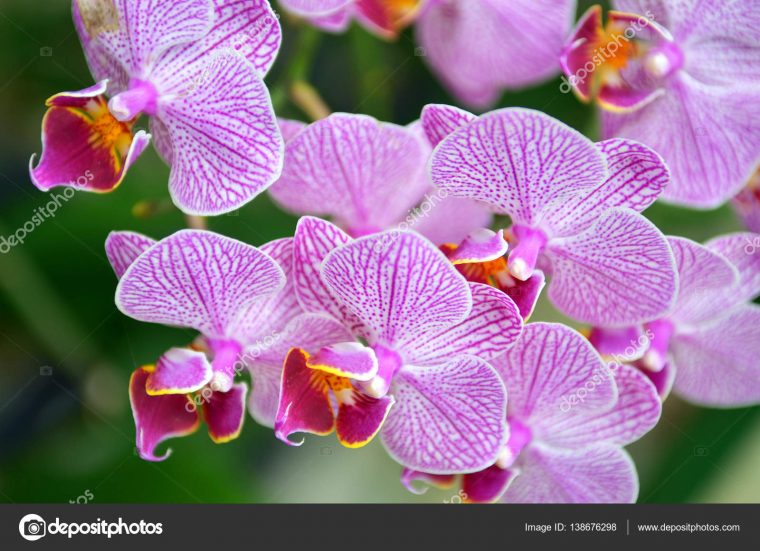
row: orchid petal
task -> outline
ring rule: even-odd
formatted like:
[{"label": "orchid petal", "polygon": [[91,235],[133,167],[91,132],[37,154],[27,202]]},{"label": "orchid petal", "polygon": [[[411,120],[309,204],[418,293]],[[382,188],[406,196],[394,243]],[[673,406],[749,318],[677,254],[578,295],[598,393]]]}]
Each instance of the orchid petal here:
[{"label": "orchid petal", "polygon": [[428,104],[423,108],[420,119],[426,136],[430,144],[434,147],[438,145],[442,140],[456,130],[464,126],[477,119],[477,116],[459,108],[443,104]]},{"label": "orchid petal", "polygon": [[313,314],[302,314],[292,319],[282,330],[272,334],[270,338],[247,348],[243,357],[251,372],[253,386],[249,401],[249,410],[255,421],[270,428],[274,426],[278,405],[283,366],[290,350],[295,347],[305,350],[316,350],[337,342],[343,342],[353,337],[339,322],[325,315]]},{"label": "orchid petal", "polygon": [[562,313],[576,320],[597,325],[614,327],[627,326],[655,319],[666,313],[675,301],[677,290],[677,273],[672,253],[664,236],[652,223],[637,213],[624,209],[610,209],[598,219],[595,225],[577,236],[550,240],[545,252],[552,266],[552,277],[549,287],[549,298]]},{"label": "orchid petal", "polygon": [[534,445],[523,451],[519,474],[510,485],[501,501],[507,503],[634,503],[638,494],[638,481],[634,464],[626,452],[615,446],[597,446],[580,450],[560,450]]},{"label": "orchid petal", "polygon": [[378,398],[371,397],[352,389],[347,389],[336,393],[339,406],[336,422],[336,435],[343,446],[350,448],[359,448],[369,443],[381,429],[395,401],[392,396],[385,396]]},{"label": "orchid petal", "polygon": [[387,228],[401,219],[422,197],[429,186],[424,169],[427,155],[422,145],[408,129],[388,123],[381,123],[368,116],[337,113],[312,124],[288,142],[285,152],[285,164],[281,178],[271,189],[272,196],[287,209],[297,213],[333,216],[340,226],[353,235],[358,235]]},{"label": "orchid petal", "polygon": [[500,379],[488,363],[474,357],[460,356],[440,365],[428,367],[405,366],[394,378],[391,394],[397,399],[382,429],[382,440],[389,453],[396,461],[409,468],[435,474],[450,474],[480,470],[494,463],[501,447],[506,442],[506,393]]},{"label": "orchid petal", "polygon": [[230,50],[220,50],[208,59],[203,82],[213,82],[214,86],[196,85],[174,91],[172,97],[159,103],[157,114],[168,133],[171,144],[171,159],[170,192],[175,203],[185,213],[199,215],[216,215],[232,211],[244,205],[266,189],[279,177],[282,166],[284,145],[271,105],[269,94],[263,81],[255,69],[242,55]]},{"label": "orchid petal", "polygon": [[674,388],[679,395],[695,403],[713,407],[736,407],[760,404],[760,365],[758,361],[760,354],[760,305],[748,304],[736,308],[729,314],[712,323],[677,333],[671,340],[670,352],[676,373]]},{"label": "orchid petal", "polygon": [[473,2],[460,0],[452,2],[434,2],[425,10],[417,23],[417,37],[431,66],[454,95],[467,104],[477,107],[486,107],[496,101],[502,88],[519,88],[542,81],[559,71],[558,60],[564,38],[570,30],[575,12],[575,2],[568,0],[512,0],[508,2]]},{"label": "orchid petal", "polygon": [[730,299],[737,303],[750,301],[760,295],[760,233],[740,232],[717,237],[705,244],[707,248],[722,255],[737,268],[739,278],[738,283],[731,291]]},{"label": "orchid petal", "polygon": [[280,290],[284,284],[284,273],[274,260],[257,249],[238,241],[205,231],[181,230],[159,242],[139,257],[128,269],[120,281],[116,293],[116,304],[122,312],[141,321],[193,328],[210,337],[225,338],[241,312],[252,303]]},{"label": "orchid petal", "polygon": [[373,350],[357,342],[340,342],[323,347],[310,357],[307,363],[308,367],[334,375],[358,381],[370,381],[378,372],[378,360]]},{"label": "orchid petal", "polygon": [[583,194],[556,205],[553,214],[545,214],[553,229],[554,235],[575,235],[593,225],[597,218],[609,208],[622,207],[642,212],[655,201],[670,182],[670,173],[662,158],[654,151],[646,146],[630,140],[612,139],[595,144],[607,160],[609,176],[594,189],[584,190]]},{"label": "orchid petal", "polygon": [[746,300],[736,294],[735,287],[738,283],[739,275],[737,269],[721,254],[687,239],[669,236],[668,241],[674,254],[679,276],[679,291],[677,301],[669,317],[676,325],[683,324],[692,325],[711,320],[720,315],[732,305]]},{"label": "orchid petal", "polygon": [[153,239],[138,233],[126,231],[114,231],[109,233],[105,244],[106,254],[110,263],[116,274],[117,278],[121,278],[127,269],[139,255],[157,242]]},{"label": "orchid petal", "polygon": [[38,165],[34,166],[34,155],[29,162],[30,177],[35,186],[44,191],[59,186],[69,186],[75,189],[103,193],[112,191],[123,181],[128,169],[149,144],[150,136],[141,130],[133,134],[131,125],[116,120],[109,111],[102,94],[107,83],[103,81],[96,85],[78,92],[64,92],[52,97],[47,101],[48,109],[42,123],[42,142],[43,150]]},{"label": "orchid petal", "polygon": [[323,261],[329,252],[341,245],[350,242],[351,238],[335,225],[327,221],[312,217],[306,216],[300,219],[296,228],[294,239],[294,281],[297,298],[304,311],[312,313],[325,313],[345,324],[349,329],[361,331],[361,322],[332,296],[322,279],[320,272]]},{"label": "orchid petal", "polygon": [[407,232],[388,232],[362,238],[337,248],[328,254],[322,266],[322,279],[332,294],[371,330],[370,344],[382,344],[401,351],[421,333],[452,326],[463,321],[472,307],[472,296],[466,281],[440,251],[419,235]]},{"label": "orchid petal", "polygon": [[433,365],[459,355],[472,355],[488,361],[502,354],[518,340],[522,330],[522,319],[515,303],[504,293],[489,286],[476,283],[470,283],[473,300],[473,307],[467,318],[459,324],[442,330],[421,332],[417,335],[416,339],[408,344],[409,352],[404,359],[415,365]]},{"label": "orchid petal", "polygon": [[431,161],[432,183],[451,195],[478,200],[488,204],[500,213],[509,214],[515,224],[533,226],[544,223],[544,212],[551,212],[554,205],[595,188],[608,177],[605,158],[592,142],[573,129],[540,112],[517,108],[509,108],[491,112],[451,134],[438,145]]},{"label": "orchid petal", "polygon": [[464,240],[448,257],[451,262],[455,264],[487,262],[498,259],[506,254],[508,249],[508,244],[504,237],[503,229],[496,232],[483,228],[479,228],[470,233]]},{"label": "orchid petal", "polygon": [[462,482],[462,491],[467,502],[472,503],[491,503],[495,502],[502,496],[517,474],[513,469],[503,469],[495,464],[483,470],[463,475]]},{"label": "orchid petal", "polygon": [[621,364],[614,367],[615,379],[618,389],[618,400],[612,409],[605,412],[583,416],[567,415],[563,418],[556,419],[556,424],[553,428],[551,438],[543,442],[556,447],[569,448],[582,448],[603,442],[625,446],[640,439],[656,425],[660,418],[662,406],[657,390],[650,380],[639,370],[629,364]]},{"label": "orchid petal", "polygon": [[288,355],[285,361],[282,375],[281,392],[275,424],[275,434],[277,438],[289,445],[300,446],[304,441],[294,442],[288,437],[297,432],[303,432],[320,435],[330,434],[335,426],[335,415],[329,397],[329,387],[323,374],[307,367],[308,353],[295,347]]},{"label": "orchid petal", "polygon": [[587,340],[574,330],[561,324],[541,323],[529,323],[524,328],[521,338],[505,355],[492,360],[492,364],[503,380],[509,394],[509,416],[517,419],[531,430],[535,439],[544,440],[562,436],[556,428],[571,415],[580,419],[595,413],[606,412],[613,408],[619,397],[613,374]]}]

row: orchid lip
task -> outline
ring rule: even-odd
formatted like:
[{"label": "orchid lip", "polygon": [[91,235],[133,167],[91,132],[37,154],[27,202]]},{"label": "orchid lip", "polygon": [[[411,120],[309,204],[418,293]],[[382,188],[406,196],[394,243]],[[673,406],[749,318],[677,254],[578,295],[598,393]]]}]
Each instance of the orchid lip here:
[{"label": "orchid lip", "polygon": [[116,119],[122,122],[129,121],[137,117],[142,113],[150,115],[155,115],[157,108],[158,93],[153,85],[148,81],[137,79],[131,79],[127,90],[111,98],[108,104],[109,109]]},{"label": "orchid lip", "polygon": [[510,273],[516,278],[524,282],[531,277],[535,269],[539,254],[548,241],[547,237],[541,230],[525,226],[516,225],[512,227],[512,232],[518,241],[517,245],[511,251],[508,258],[508,265]]}]

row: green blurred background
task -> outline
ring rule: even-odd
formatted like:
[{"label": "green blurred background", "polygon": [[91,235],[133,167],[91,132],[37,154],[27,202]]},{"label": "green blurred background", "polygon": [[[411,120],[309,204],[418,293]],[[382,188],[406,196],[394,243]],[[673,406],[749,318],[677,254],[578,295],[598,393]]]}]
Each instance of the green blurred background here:
[{"label": "green blurred background", "polygon": [[[135,165],[121,187],[110,195],[78,193],[26,237],[25,243],[0,256],[0,502],[352,502],[447,501],[454,491],[432,492],[421,498],[409,495],[398,482],[400,468],[387,457],[378,441],[360,450],[344,450],[333,437],[310,437],[302,448],[288,448],[248,418],[241,438],[227,445],[214,445],[203,432],[170,442],[175,453],[163,464],[141,461],[134,453],[134,428],[127,396],[128,377],[136,366],[152,362],[169,347],[191,341],[192,332],[139,323],[118,313],[113,300],[116,282],[102,246],[109,231],[130,229],[160,238],[184,226],[183,216],[168,204],[167,168],[151,149]],[[30,155],[40,151],[40,125],[46,98],[59,91],[80,89],[92,84],[71,20],[69,0],[1,0],[0,15],[0,237],[16,232],[50,197],[32,186],[26,169]],[[333,111],[360,112],[402,124],[413,121],[427,102],[453,102],[431,76],[409,31],[393,43],[382,42],[356,27],[341,36],[323,35],[283,18],[284,45],[268,81],[281,117],[305,118],[288,100],[287,85],[296,77],[310,81]],[[760,408],[719,411],[696,408],[670,397],[660,426],[630,449],[641,472],[641,502],[760,502]],[[210,229],[257,245],[292,233],[296,221],[263,196],[236,213],[209,220]],[[595,137],[594,110],[559,92],[559,79],[536,88],[503,96],[501,106],[535,107]],[[646,212],[665,232],[701,240],[739,227],[729,208],[702,214],[658,205]],[[155,207],[149,217],[133,215],[134,206],[146,201]],[[558,319],[544,302],[533,319]]]}]

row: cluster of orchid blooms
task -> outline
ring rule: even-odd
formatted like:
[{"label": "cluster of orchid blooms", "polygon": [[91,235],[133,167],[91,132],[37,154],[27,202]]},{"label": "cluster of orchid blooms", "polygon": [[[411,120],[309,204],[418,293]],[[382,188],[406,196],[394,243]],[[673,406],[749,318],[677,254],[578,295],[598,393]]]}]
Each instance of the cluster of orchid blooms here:
[{"label": "cluster of orchid blooms", "polygon": [[[203,419],[215,443],[237,438],[247,412],[287,444],[300,445],[296,433],[331,434],[347,447],[361,447],[378,435],[390,456],[403,466],[402,481],[411,491],[458,483],[472,502],[632,502],[638,494],[637,474],[624,447],[654,428],[670,390],[699,405],[728,407],[760,403],[760,306],[753,304],[760,286],[760,196],[758,189],[760,79],[760,2],[618,0],[605,25],[599,8],[592,8],[572,30],[574,0],[280,0],[282,8],[329,32],[341,32],[353,19],[382,37],[392,37],[412,23],[431,68],[462,103],[481,109],[494,103],[503,89],[531,85],[564,70],[578,97],[599,103],[604,140],[596,143],[542,112],[512,107],[476,115],[448,105],[427,105],[416,122],[404,127],[360,115],[337,113],[311,124],[276,118],[264,80],[281,42],[279,19],[266,0],[73,0],[74,21],[97,85],[51,97],[43,123],[43,156],[30,169],[32,180],[42,190],[76,181],[86,169],[95,175],[84,189],[101,192],[114,190],[151,140],[171,168],[169,187],[174,204],[190,215],[216,215],[235,210],[266,190],[284,210],[301,215],[294,235],[256,247],[206,230],[182,230],[159,241],[133,232],[112,232],[105,249],[117,276],[116,304],[124,314],[141,321],[195,329],[199,337],[133,372],[129,389],[141,458],[159,462],[170,454],[156,451],[165,440],[194,432]],[[667,237],[640,213],[658,199],[691,207],[713,207],[734,199],[751,231],[721,236],[703,245],[680,237]],[[583,334],[561,323],[528,322],[543,289],[559,313],[589,328]],[[150,116],[150,134],[134,128],[142,114]]]}]

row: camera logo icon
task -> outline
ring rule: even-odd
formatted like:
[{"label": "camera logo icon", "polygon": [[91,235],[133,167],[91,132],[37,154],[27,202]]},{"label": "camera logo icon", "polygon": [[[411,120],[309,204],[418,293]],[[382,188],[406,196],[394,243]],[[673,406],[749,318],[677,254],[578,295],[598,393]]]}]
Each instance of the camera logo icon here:
[{"label": "camera logo icon", "polygon": [[39,515],[33,514],[27,514],[19,521],[19,531],[21,536],[28,541],[35,541],[45,536],[46,534],[46,522]]}]

